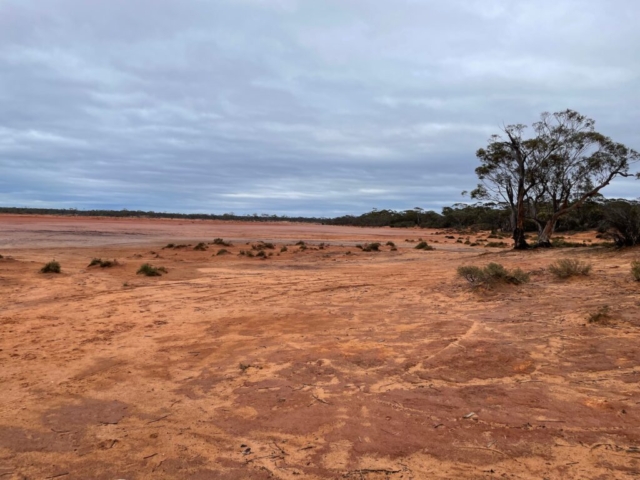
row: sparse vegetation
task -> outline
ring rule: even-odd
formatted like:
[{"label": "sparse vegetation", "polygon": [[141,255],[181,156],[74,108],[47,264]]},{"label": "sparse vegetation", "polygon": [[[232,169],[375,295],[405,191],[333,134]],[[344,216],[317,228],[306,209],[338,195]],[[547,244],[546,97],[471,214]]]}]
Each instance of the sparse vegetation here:
[{"label": "sparse vegetation", "polygon": [[225,255],[231,253],[228,250],[223,248],[223,249],[218,250],[217,254],[215,255],[218,256]]},{"label": "sparse vegetation", "polygon": [[266,258],[267,255],[266,254],[264,250],[260,250],[256,255],[256,257],[265,258]]},{"label": "sparse vegetation", "polygon": [[640,283],[640,261],[633,261],[631,264],[631,273],[635,281],[639,281]]},{"label": "sparse vegetation", "polygon": [[221,238],[215,238],[212,243],[212,244],[217,245],[228,247],[232,246],[230,242],[227,242],[225,241]]},{"label": "sparse vegetation", "polygon": [[564,279],[576,276],[588,276],[593,265],[574,259],[560,259],[550,265],[548,269],[556,278]]},{"label": "sparse vegetation", "polygon": [[303,241],[299,241],[294,245],[299,246],[304,246],[305,244],[305,242]]},{"label": "sparse vegetation", "polygon": [[364,252],[377,252],[381,251],[379,249],[381,245],[379,242],[372,242],[374,243],[366,244],[360,247]]},{"label": "sparse vegetation", "polygon": [[387,241],[385,245],[387,246],[394,247],[395,247],[395,243],[392,241]]},{"label": "sparse vegetation", "polygon": [[200,241],[193,249],[193,250],[198,251],[206,251],[208,247],[207,246],[205,243],[201,242]]},{"label": "sparse vegetation", "polygon": [[430,250],[434,250],[434,247],[430,246],[426,241],[420,241],[414,248],[419,250],[423,250],[427,251]]},{"label": "sparse vegetation", "polygon": [[484,267],[470,266],[460,266],[457,271],[458,275],[464,278],[470,283],[475,286],[484,286],[491,287],[499,283],[520,285],[529,281],[529,275],[519,268],[510,271],[500,264],[496,263],[490,263]]},{"label": "sparse vegetation", "polygon": [[54,260],[53,260],[44,265],[41,269],[41,273],[54,273],[58,274],[61,273],[61,267],[60,263]]},{"label": "sparse vegetation", "polygon": [[282,246],[280,250],[281,253],[287,252],[288,250],[287,246]]},{"label": "sparse vegetation", "polygon": [[170,243],[168,244],[164,247],[162,248],[165,249],[171,249],[175,248],[175,244],[174,243]]},{"label": "sparse vegetation", "polygon": [[150,277],[155,276],[160,276],[164,273],[167,273],[167,270],[163,267],[155,267],[148,263],[143,263],[136,273]]},{"label": "sparse vegetation", "polygon": [[103,260],[100,258],[93,258],[88,266],[89,267],[98,266],[102,268],[108,268],[113,267],[118,265],[118,264],[117,260]]},{"label": "sparse vegetation", "polygon": [[509,247],[507,246],[509,245],[504,242],[487,242],[485,245],[485,247],[494,248],[502,248]]}]

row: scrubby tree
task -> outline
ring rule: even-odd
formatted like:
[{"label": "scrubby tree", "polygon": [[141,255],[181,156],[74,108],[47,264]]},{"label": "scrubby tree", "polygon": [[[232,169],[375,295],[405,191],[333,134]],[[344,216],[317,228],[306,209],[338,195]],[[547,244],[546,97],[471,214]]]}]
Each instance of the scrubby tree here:
[{"label": "scrubby tree", "polygon": [[515,248],[523,249],[528,247],[524,237],[524,226],[527,219],[534,221],[538,227],[538,246],[549,246],[559,218],[582,206],[587,200],[594,197],[615,178],[631,176],[630,166],[640,158],[637,152],[595,131],[594,121],[572,110],[552,113],[543,113],[540,120],[532,125],[534,137],[524,138],[525,126],[520,124],[503,127],[503,135],[495,135],[490,138],[487,148],[478,150],[477,156],[482,164],[475,170],[482,183],[472,193],[472,198],[505,202],[510,207]]}]

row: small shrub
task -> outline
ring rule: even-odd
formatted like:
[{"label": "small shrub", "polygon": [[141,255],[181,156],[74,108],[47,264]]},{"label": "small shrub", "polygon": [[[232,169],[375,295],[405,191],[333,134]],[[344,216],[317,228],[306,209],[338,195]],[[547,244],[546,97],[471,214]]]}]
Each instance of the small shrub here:
[{"label": "small shrub", "polygon": [[136,273],[151,277],[154,276],[160,276],[164,273],[167,273],[167,270],[163,267],[155,267],[148,263],[144,263]]},{"label": "small shrub", "polygon": [[299,241],[294,245],[299,246],[304,246],[305,244],[305,242],[303,241]]},{"label": "small shrub", "polygon": [[284,247],[281,247],[280,252],[283,253],[288,251],[288,248],[286,246],[282,246]]},{"label": "small shrub", "polygon": [[429,250],[434,250],[434,248],[428,245],[427,242],[423,241],[420,241],[414,248],[416,249],[428,251]]},{"label": "small shrub", "polygon": [[266,254],[264,250],[260,250],[256,255],[256,257],[265,258],[266,258]]},{"label": "small shrub", "polygon": [[373,242],[375,243],[366,244],[360,248],[365,252],[371,252],[373,251],[377,252],[381,251],[379,249],[381,245],[379,242]]},{"label": "small shrub", "polygon": [[553,247],[562,248],[576,248],[589,246],[584,242],[581,243],[577,242],[573,242],[564,240],[564,237],[556,237],[551,239],[551,243]]},{"label": "small shrub", "polygon": [[455,239],[455,237],[451,235],[446,235],[445,238],[448,239]]},{"label": "small shrub", "polygon": [[604,305],[597,310],[599,311],[589,314],[587,318],[588,323],[594,323],[607,324],[610,319],[611,319],[609,305]]},{"label": "small shrub", "polygon": [[231,245],[231,243],[230,242],[226,242],[221,238],[215,238],[212,243],[215,245],[225,246],[226,247],[230,247]]},{"label": "small shrub", "polygon": [[500,264],[494,263],[490,263],[483,268],[475,266],[460,266],[457,271],[458,275],[464,278],[470,283],[475,286],[483,285],[491,287],[498,283],[515,284],[517,285],[529,282],[529,275],[519,268],[510,271]]},{"label": "small shrub", "polygon": [[101,265],[102,261],[100,258],[93,258],[88,266],[89,267],[95,266],[97,265]]},{"label": "small shrub", "polygon": [[207,246],[205,243],[201,242],[200,241],[193,249],[193,250],[198,251],[205,251],[207,250]]},{"label": "small shrub", "polygon": [[635,281],[640,281],[640,261],[633,261],[631,265],[631,272],[633,277]]},{"label": "small shrub", "polygon": [[387,241],[386,244],[386,246],[395,247],[395,243],[392,241]]},{"label": "small shrub", "polygon": [[390,250],[391,251],[398,251],[398,248],[396,246],[392,246]]},{"label": "small shrub", "polygon": [[307,249],[307,247],[303,242],[302,246],[301,244],[299,250],[302,251],[308,250]]},{"label": "small shrub", "polygon": [[558,278],[563,279],[569,278],[575,276],[588,276],[593,265],[582,262],[576,259],[560,259],[553,263],[548,268],[551,273]]},{"label": "small shrub", "polygon": [[118,265],[118,264],[117,260],[103,260],[100,258],[93,258],[88,266],[88,267],[97,266],[101,267],[102,268],[110,268]]},{"label": "small shrub", "polygon": [[168,244],[164,247],[162,248],[165,249],[171,249],[175,248],[175,244],[174,243],[170,243]]},{"label": "small shrub", "polygon": [[218,250],[216,256],[225,255],[230,253],[229,251],[223,248],[223,249]]},{"label": "small shrub", "polygon": [[40,271],[42,272],[40,273],[54,273],[58,274],[61,273],[61,268],[60,263],[54,260],[50,262],[49,262],[42,267]]}]

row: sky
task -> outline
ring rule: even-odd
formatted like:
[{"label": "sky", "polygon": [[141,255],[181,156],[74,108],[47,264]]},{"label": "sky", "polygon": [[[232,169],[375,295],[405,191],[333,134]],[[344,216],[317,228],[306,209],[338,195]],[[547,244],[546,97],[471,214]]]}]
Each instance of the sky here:
[{"label": "sky", "polygon": [[[475,151],[505,124],[534,122],[542,112],[574,109],[596,120],[597,130],[640,151],[640,2],[636,0],[15,0],[0,0],[0,205],[63,208],[141,209],[158,211],[331,216],[362,213],[375,208],[405,209],[419,207],[435,210],[466,199],[460,193],[477,185]],[[640,183],[621,179],[602,191],[607,197],[640,197]]]}]

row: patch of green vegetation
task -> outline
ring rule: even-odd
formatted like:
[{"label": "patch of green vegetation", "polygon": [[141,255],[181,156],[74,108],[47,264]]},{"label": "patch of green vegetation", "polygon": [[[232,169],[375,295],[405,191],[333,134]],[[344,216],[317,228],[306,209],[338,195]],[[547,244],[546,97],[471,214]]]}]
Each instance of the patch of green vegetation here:
[{"label": "patch of green vegetation", "polygon": [[413,248],[420,250],[428,251],[430,250],[434,250],[434,247],[430,246],[426,241],[421,241]]},{"label": "patch of green vegetation", "polygon": [[529,275],[519,268],[510,271],[500,264],[496,263],[490,263],[484,267],[470,266],[460,266],[457,270],[458,275],[464,278],[470,283],[475,286],[481,285],[491,287],[499,283],[520,285],[529,281]]},{"label": "patch of green vegetation", "polygon": [[155,267],[148,263],[143,263],[136,273],[141,274],[149,277],[156,276],[160,276],[164,273],[167,273],[167,270],[163,267]]},{"label": "patch of green vegetation", "polygon": [[100,258],[93,258],[88,266],[89,267],[98,266],[102,268],[108,268],[116,266],[119,264],[115,258],[112,262],[112,260],[103,260]]},{"label": "patch of green vegetation", "polygon": [[567,258],[558,260],[550,265],[548,269],[554,276],[560,279],[564,279],[576,276],[589,276],[592,266],[592,265],[576,259],[565,259]]},{"label": "patch of green vegetation", "polygon": [[41,269],[41,273],[54,273],[58,274],[61,273],[61,267],[60,263],[54,260],[53,260],[44,265]]}]

